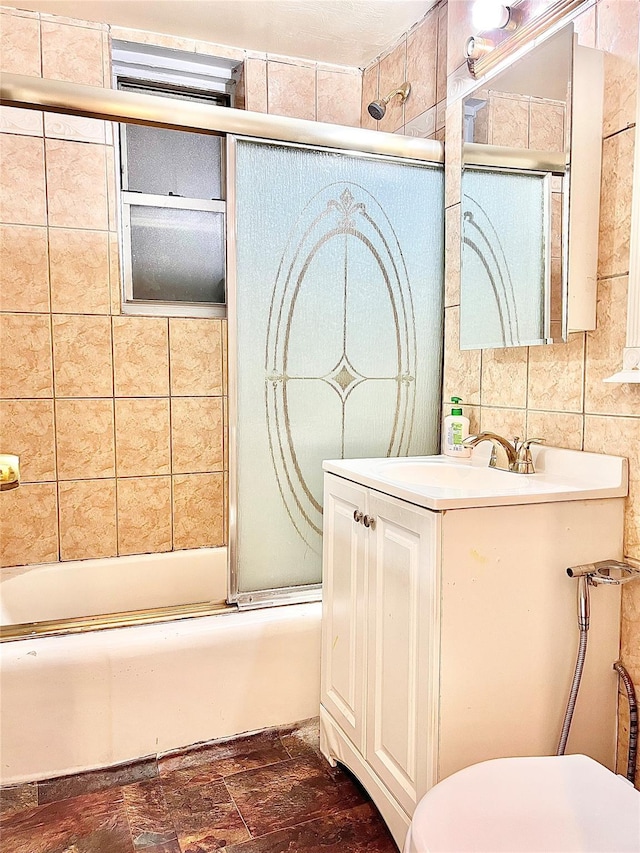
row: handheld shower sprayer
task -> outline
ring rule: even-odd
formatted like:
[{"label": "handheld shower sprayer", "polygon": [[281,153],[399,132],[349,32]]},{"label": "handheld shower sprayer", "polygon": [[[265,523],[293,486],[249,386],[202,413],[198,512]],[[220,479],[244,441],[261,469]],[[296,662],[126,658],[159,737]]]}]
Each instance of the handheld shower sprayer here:
[{"label": "handheld shower sprayer", "polygon": [[[626,563],[615,560],[605,560],[567,568],[567,576],[578,579],[578,612],[579,644],[576,664],[558,747],[556,754],[563,755],[566,748],[586,656],[590,614],[589,587],[604,584],[620,585],[640,577],[640,570]],[[631,750],[634,739],[630,737],[629,763],[627,777],[633,780],[635,773],[635,749]],[[614,668],[622,678],[627,672],[620,662],[616,662]]]},{"label": "handheld shower sprayer", "polygon": [[411,91],[411,83],[405,82],[400,86],[395,88],[383,97],[377,100],[372,101],[368,106],[368,112],[376,121],[380,121],[384,117],[388,103],[396,96],[399,96],[400,104],[404,103]]}]

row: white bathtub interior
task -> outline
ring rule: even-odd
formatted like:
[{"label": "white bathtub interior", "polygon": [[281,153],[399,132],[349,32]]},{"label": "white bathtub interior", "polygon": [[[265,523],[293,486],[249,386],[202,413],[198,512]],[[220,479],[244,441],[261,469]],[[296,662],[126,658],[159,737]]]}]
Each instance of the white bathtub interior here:
[{"label": "white bathtub interior", "polygon": [[60,620],[192,604],[201,602],[224,603],[227,593],[227,548],[192,549],[160,554],[147,554],[4,568],[0,569],[0,626],[55,620]]}]

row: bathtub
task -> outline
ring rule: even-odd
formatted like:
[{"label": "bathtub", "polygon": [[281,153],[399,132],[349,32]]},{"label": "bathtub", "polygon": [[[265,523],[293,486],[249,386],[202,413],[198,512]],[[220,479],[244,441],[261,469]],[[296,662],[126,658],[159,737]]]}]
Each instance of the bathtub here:
[{"label": "bathtub", "polygon": [[[21,639],[0,644],[0,732],[1,754],[0,783],[4,785],[84,771],[211,739],[317,716],[319,705],[320,635],[321,604],[309,603],[242,612],[224,612],[204,617],[64,635]],[[2,572],[3,617],[17,622],[70,617],[73,603],[105,613],[102,588],[109,587],[110,601],[126,601],[121,610],[181,603],[169,589],[160,589],[162,582],[177,587],[177,597],[193,603],[197,577],[205,584],[215,583],[203,568],[212,562],[226,565],[225,549],[205,549],[201,551],[87,561]],[[78,576],[80,570],[99,585],[99,590]],[[78,582],[79,588],[66,587],[64,578]],[[145,583],[149,584],[143,604],[141,595]],[[124,583],[130,591],[111,589]]]}]

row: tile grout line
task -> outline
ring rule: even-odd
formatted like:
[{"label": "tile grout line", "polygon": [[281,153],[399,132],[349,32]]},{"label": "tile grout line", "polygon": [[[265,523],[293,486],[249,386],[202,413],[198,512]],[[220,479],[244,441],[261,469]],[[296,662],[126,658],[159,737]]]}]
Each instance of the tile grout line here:
[{"label": "tile grout line", "polygon": [[157,758],[157,754],[155,762],[157,773],[156,780],[160,789],[164,806],[168,820],[172,829],[175,840],[180,850],[182,850],[182,846],[179,839],[178,834],[174,820],[172,811],[167,801],[166,794],[159,771],[159,767]]},{"label": "tile grout line", "polygon": [[317,61],[314,66],[314,119],[317,123],[318,119],[318,72]]},{"label": "tile grout line", "polygon": [[[118,786],[122,794],[122,806],[127,827],[129,833],[129,837],[134,851],[136,850],[136,846],[135,841],[133,837],[131,822],[129,814],[129,810],[127,807],[126,800],[124,795],[123,786]],[[170,819],[172,824],[171,815],[169,814]],[[73,845],[70,849],[73,850]]]},{"label": "tile grout line", "polygon": [[[124,786],[119,786],[123,792],[123,801],[124,809],[132,840],[133,845],[136,852],[140,849],[144,851],[148,846],[141,848],[136,845],[131,828],[131,823],[127,806],[126,798],[123,788],[136,784],[142,784],[148,782],[156,782],[159,789],[162,800],[162,804],[164,811],[164,815],[169,823],[173,834],[173,838],[169,841],[160,842],[160,845],[169,843],[174,839],[180,850],[182,849],[173,817],[172,811],[167,800],[165,791],[159,771],[158,763],[156,754],[155,762],[156,768],[156,776],[130,783]],[[155,848],[155,843],[151,848]]]},{"label": "tile grout line", "polygon": [[524,440],[529,438],[529,418],[528,395],[529,358],[529,347],[527,347],[525,378],[525,394],[524,417]]},{"label": "tile grout line", "polygon": [[[115,516],[114,520],[115,524],[115,554],[120,556],[119,505],[118,470],[117,435],[115,384],[115,349],[113,329],[113,317],[109,316],[109,327],[111,354],[112,407],[113,417],[113,443],[114,484]],[[111,303],[111,268],[109,268],[109,299]]]},{"label": "tile grout line", "polygon": [[265,113],[270,114],[269,92],[269,63],[268,54],[265,53],[265,61],[264,59],[265,66],[264,70],[265,76]]},{"label": "tile grout line", "polygon": [[626,132],[632,130],[636,128],[636,122],[629,122],[626,126],[618,129],[602,136],[603,142],[609,140]]},{"label": "tile grout line", "polygon": [[174,506],[174,481],[173,448],[173,399],[171,377],[172,379],[171,361],[171,322],[169,316],[166,319],[167,343],[168,388],[169,432],[169,461],[170,483],[170,492],[169,496],[170,502],[171,549],[172,553],[175,549],[175,529]]},{"label": "tile grout line", "polygon": [[255,836],[251,832],[244,817],[233,796],[226,782],[226,777],[222,777],[222,781],[223,785],[229,796],[231,801],[247,832],[249,837],[247,840],[252,840]]},{"label": "tile grout line", "polygon": [[[43,60],[42,37],[42,20],[39,12],[37,15],[38,27],[38,50],[39,54],[40,76],[42,78],[44,78],[44,64]],[[43,112],[43,135],[44,133],[44,110]]]},{"label": "tile grout line", "polygon": [[282,746],[288,756],[292,759],[293,757],[290,751],[285,744],[282,739],[282,737],[279,733],[278,738],[278,740]]},{"label": "tile grout line", "polygon": [[[115,140],[112,127],[112,135],[111,144],[107,146],[107,122],[103,120],[104,148],[104,170],[108,259],[108,285],[109,327],[111,355],[112,410],[113,414],[113,449],[115,518],[114,516],[115,534],[115,555],[120,556],[119,493],[117,439],[116,389],[114,317],[121,315],[121,296],[119,296],[118,303],[120,310],[117,315],[113,313],[113,286],[112,277],[113,267],[112,258],[113,242],[111,238],[111,198],[115,202],[116,196],[113,192],[114,188],[110,187],[107,148],[115,149]],[[105,66],[105,40],[103,32],[100,40],[102,85],[106,88],[106,82],[104,78]],[[118,239],[118,272],[120,269],[120,252]],[[118,181],[114,170],[114,183]],[[112,88],[110,80],[108,87]],[[118,281],[118,291],[120,287]]]},{"label": "tile grout line", "polygon": [[[296,759],[292,756],[288,757],[288,758],[270,762],[254,767],[245,768],[225,775],[220,776],[221,780],[225,780],[229,778],[236,777],[242,774],[249,773],[259,770],[276,766],[276,765],[288,763]],[[203,766],[207,763],[204,761]]]},{"label": "tile grout line", "polygon": [[626,271],[608,274],[609,275],[601,275],[597,277],[597,282],[606,281],[611,281],[618,278],[624,278],[629,276],[630,271],[626,269]]},{"label": "tile grout line", "polygon": [[[253,840],[262,840],[283,832],[290,832],[318,821],[344,814],[364,805],[368,805],[378,811],[371,801],[371,803],[363,803],[358,806],[350,806],[343,808],[337,806],[335,810],[331,810],[303,820],[298,823],[289,826],[285,826],[277,829],[273,829],[268,832],[258,836],[252,836],[252,838],[233,846],[240,852],[244,845],[248,845]],[[224,853],[225,848],[223,848],[220,853]],[[388,829],[385,823],[385,829]]]},{"label": "tile grout line", "polygon": [[[49,190],[47,176],[47,152],[44,115],[44,110],[42,116],[42,142],[46,240],[48,289],[49,299],[49,309],[48,313],[50,337],[51,392],[52,396],[53,440],[55,491],[57,534],[57,561],[62,562],[62,536],[59,471],[58,466],[58,433],[56,383],[56,375],[54,351],[53,303],[52,298],[51,273],[51,257],[49,233]],[[42,75],[42,49],[40,20],[38,18],[38,30],[41,73]]]},{"label": "tile grout line", "polygon": [[[583,427],[582,432],[583,432],[581,449],[584,449],[584,426],[586,406],[587,369],[587,356],[588,332],[583,332],[583,348],[582,371],[581,394],[581,405],[580,412],[582,416]],[[597,295],[596,297],[596,309],[597,307]],[[596,319],[596,329],[598,324]]]}]

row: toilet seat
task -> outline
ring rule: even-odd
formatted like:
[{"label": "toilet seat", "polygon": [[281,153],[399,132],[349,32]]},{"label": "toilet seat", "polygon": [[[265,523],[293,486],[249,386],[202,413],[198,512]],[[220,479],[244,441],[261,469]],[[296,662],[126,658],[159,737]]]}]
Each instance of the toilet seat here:
[{"label": "toilet seat", "polygon": [[463,769],[434,786],[417,805],[405,844],[404,853],[575,853],[640,853],[640,793],[625,779],[612,773],[593,759],[583,755],[494,759]]}]

